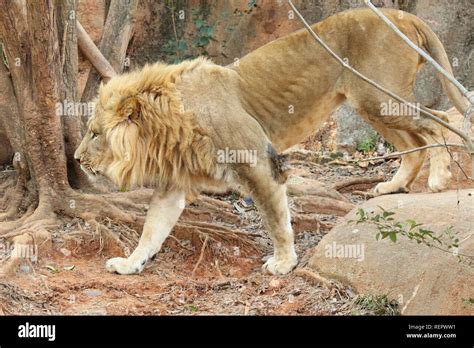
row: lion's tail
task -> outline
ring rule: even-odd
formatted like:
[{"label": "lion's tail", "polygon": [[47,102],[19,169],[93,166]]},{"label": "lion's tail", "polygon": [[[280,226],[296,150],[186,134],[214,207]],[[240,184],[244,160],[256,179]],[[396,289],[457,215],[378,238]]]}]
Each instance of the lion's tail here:
[{"label": "lion's tail", "polygon": [[[416,21],[416,28],[423,38],[422,48],[423,48],[448,72],[453,76],[452,68],[449,59],[442,43],[437,36],[427,24],[420,20]],[[438,72],[438,76],[442,84],[443,88],[446,92],[449,98],[459,112],[463,114],[465,113],[469,105],[468,101],[454,84],[451,83],[445,76]]]}]

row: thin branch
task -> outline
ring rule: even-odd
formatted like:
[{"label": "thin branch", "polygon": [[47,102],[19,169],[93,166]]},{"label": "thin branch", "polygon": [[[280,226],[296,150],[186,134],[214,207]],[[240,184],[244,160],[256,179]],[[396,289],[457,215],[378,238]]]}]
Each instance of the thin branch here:
[{"label": "thin branch", "polygon": [[446,143],[442,144],[430,144],[423,146],[404,151],[399,152],[395,152],[388,155],[363,159],[352,159],[347,161],[350,162],[363,162],[388,159],[400,157],[400,156],[419,151],[424,150],[429,148],[442,147],[456,147],[466,149],[466,146],[462,144],[449,143]]},{"label": "thin branch", "polygon": [[176,44],[176,55],[178,59],[181,59],[179,49],[179,41],[177,33],[176,25],[175,20],[174,6],[174,2],[175,1],[171,0],[171,14],[173,30]]},{"label": "thin branch", "polygon": [[77,33],[78,45],[82,52],[95,68],[103,78],[105,82],[107,82],[116,75],[116,72],[107,60],[96,46],[90,37],[82,26],[79,21],[76,21],[77,25]]}]

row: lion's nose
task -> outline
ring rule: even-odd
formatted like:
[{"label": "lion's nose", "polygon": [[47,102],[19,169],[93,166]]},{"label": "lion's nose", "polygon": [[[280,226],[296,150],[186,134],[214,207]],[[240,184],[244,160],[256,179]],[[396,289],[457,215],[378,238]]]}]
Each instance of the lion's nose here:
[{"label": "lion's nose", "polygon": [[78,151],[76,150],[74,154],[74,159],[79,162],[80,162],[80,157],[81,157]]}]

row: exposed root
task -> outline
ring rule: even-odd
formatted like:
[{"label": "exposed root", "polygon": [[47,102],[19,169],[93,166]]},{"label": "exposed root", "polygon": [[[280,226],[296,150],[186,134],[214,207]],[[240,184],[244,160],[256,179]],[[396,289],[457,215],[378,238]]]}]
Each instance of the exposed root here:
[{"label": "exposed root", "polygon": [[31,262],[31,261],[35,262],[38,258],[38,254],[43,252],[43,248],[46,242],[51,241],[51,233],[46,230],[47,224],[37,220],[38,226],[30,230],[14,231],[22,234],[17,235],[12,238],[12,247],[10,251],[10,255],[4,260],[2,262],[0,268],[0,273],[2,276],[14,274],[19,264],[23,261]]},{"label": "exposed root", "polygon": [[297,212],[327,214],[332,214],[340,216],[344,216],[356,206],[351,203],[347,202],[330,198],[315,196],[304,196],[302,197],[294,197],[293,204]]},{"label": "exposed root", "polygon": [[306,279],[316,284],[321,284],[328,288],[329,289],[331,289],[335,287],[334,283],[327,279],[321,276],[315,272],[307,268],[299,268],[294,271],[295,276],[296,275],[301,276]]},{"label": "exposed root", "polygon": [[[101,221],[108,218],[108,219],[139,228],[143,227],[143,221],[145,213],[144,208],[140,210],[140,206],[136,206],[128,198],[122,199],[120,197],[121,193],[102,195],[80,194],[75,192],[64,198],[62,206],[65,207],[58,210],[68,216],[74,218],[79,218],[85,221]],[[128,211],[133,205],[134,210]]]},{"label": "exposed root", "polygon": [[377,183],[382,182],[385,180],[385,176],[377,176],[375,177],[359,177],[353,178],[340,182],[337,183],[333,185],[333,189],[338,190],[346,189],[350,187],[350,186],[361,185],[373,184]]},{"label": "exposed root", "polygon": [[[32,204],[25,214],[17,220],[0,223],[0,238],[12,238],[27,233],[37,231],[46,231],[57,228],[62,224],[61,216],[84,221],[92,228],[68,234],[65,238],[68,242],[76,242],[80,245],[86,236],[90,237],[89,243],[97,243],[97,253],[105,252],[116,254],[120,253],[126,256],[136,248],[144,224],[147,208],[152,190],[143,190],[124,193],[90,194],[69,190],[55,196],[44,196],[41,204],[35,210]],[[180,220],[173,230],[174,238],[181,240],[190,240],[195,249],[201,247],[206,239],[206,253],[221,253],[224,249],[229,250],[236,249],[245,254],[259,251],[257,244],[250,238],[258,235],[247,233],[234,227],[240,223],[240,216],[234,212],[234,208],[231,204],[208,197],[200,197],[191,206],[186,208]],[[223,222],[226,226],[213,222],[217,220]],[[231,248],[222,248],[223,244]]]},{"label": "exposed root", "polygon": [[34,231],[39,228],[53,228],[58,226],[60,222],[50,206],[46,203],[41,203],[35,210],[33,206],[30,206],[26,213],[19,219],[13,221],[3,222],[0,226],[0,238],[10,238],[30,231]]},{"label": "exposed root", "polygon": [[204,257],[204,253],[208,242],[209,238],[210,237],[206,236],[204,242],[203,242],[199,258],[194,268],[193,269],[192,273],[192,277],[194,277],[195,273],[202,261]]},{"label": "exposed root", "polygon": [[363,197],[365,199],[370,199],[375,197],[375,194],[371,192],[365,191],[354,190],[353,192],[352,190],[352,194],[355,195]]},{"label": "exposed root", "polygon": [[214,198],[202,195],[190,205],[190,207],[183,213],[185,218],[197,220],[214,221],[224,221],[228,223],[235,224],[241,224],[241,220],[240,216],[234,213],[234,209],[231,204]]},{"label": "exposed root", "polygon": [[321,230],[328,231],[335,225],[328,222],[324,222],[320,220],[316,214],[306,214],[292,213],[292,223],[293,229],[295,233],[299,233],[305,231],[317,231],[317,234]]},{"label": "exposed root", "polygon": [[315,180],[313,180],[296,176],[291,176],[288,181],[287,185],[287,189],[288,195],[293,196],[316,196],[330,198],[347,202],[349,201],[346,198],[336,190],[329,187]]}]

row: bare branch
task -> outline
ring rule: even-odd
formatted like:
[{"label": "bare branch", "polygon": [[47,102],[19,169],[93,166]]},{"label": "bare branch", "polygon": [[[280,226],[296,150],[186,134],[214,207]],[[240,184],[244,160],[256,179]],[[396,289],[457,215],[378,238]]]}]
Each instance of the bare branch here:
[{"label": "bare branch", "polygon": [[107,82],[117,74],[111,65],[96,46],[90,37],[87,33],[82,26],[79,21],[76,21],[77,37],[78,45],[81,51],[91,63],[94,67],[99,73],[102,77],[105,82]]},{"label": "bare branch", "polygon": [[462,144],[448,143],[445,143],[441,144],[431,144],[415,148],[413,148],[409,150],[398,152],[394,152],[390,154],[385,156],[375,157],[363,159],[359,159],[347,160],[350,162],[364,162],[377,160],[381,160],[400,157],[400,156],[411,153],[423,150],[430,148],[441,147],[456,147],[466,149],[466,146]]},{"label": "bare branch", "polygon": [[[124,1],[119,0],[110,2],[107,12],[107,16],[98,48],[102,54],[107,60],[116,73],[121,73],[125,64],[126,53],[129,42],[133,34],[133,21],[136,10],[138,6],[138,0],[134,0]],[[88,77],[81,99],[84,103],[92,100],[95,96],[101,79],[95,70],[91,70]]]}]

